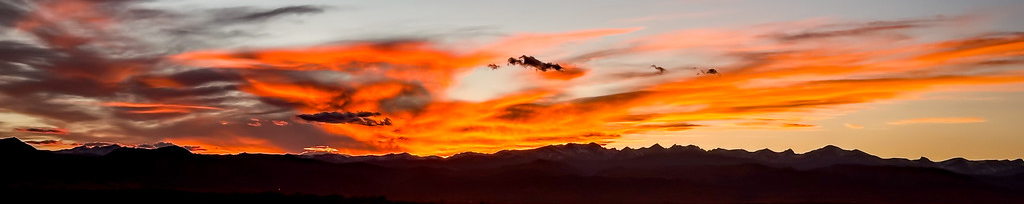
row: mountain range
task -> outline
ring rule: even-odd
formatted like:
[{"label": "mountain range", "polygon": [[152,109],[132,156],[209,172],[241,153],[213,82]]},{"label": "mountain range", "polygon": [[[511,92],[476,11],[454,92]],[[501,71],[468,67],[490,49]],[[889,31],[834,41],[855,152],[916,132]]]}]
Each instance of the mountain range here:
[{"label": "mountain range", "polygon": [[333,154],[274,155],[270,154],[206,155],[190,153],[187,149],[175,146],[147,149],[112,146],[79,147],[56,151],[37,150],[15,138],[0,139],[0,173],[6,177],[0,184],[3,189],[47,191],[63,190],[99,191],[163,190],[206,193],[251,193],[268,192],[358,196],[383,196],[402,201],[457,203],[826,203],[1024,203],[1024,159],[974,161],[958,158],[937,162],[926,159],[881,158],[858,150],[847,150],[831,145],[801,154],[790,150],[775,152],[767,149],[755,151],[717,149],[705,150],[693,145],[664,147],[660,145],[642,148],[609,149],[593,143],[556,145],[524,150],[505,150],[490,154],[478,153],[461,153],[449,157],[417,156],[408,153],[364,156]]},{"label": "mountain range", "polygon": [[506,150],[491,154],[469,152],[454,155],[448,158],[433,156],[420,157],[405,153],[367,156],[353,156],[337,154],[313,154],[301,156],[334,163],[365,162],[388,166],[400,166],[433,164],[443,161],[450,161],[444,165],[448,167],[460,160],[475,160],[493,162],[492,166],[526,162],[536,160],[545,160],[565,162],[588,167],[588,169],[599,169],[617,166],[707,165],[716,165],[754,163],[774,167],[806,170],[836,165],[892,166],[937,168],[968,175],[983,175],[1000,176],[1024,173],[1024,160],[988,160],[974,161],[961,158],[954,158],[939,162],[934,162],[924,157],[914,160],[899,158],[889,158],[885,159],[857,150],[845,150],[836,146],[830,145],[798,155],[792,149],[779,152],[763,149],[752,152],[740,149],[734,150],[719,149],[705,150],[693,145],[684,146],[676,145],[666,148],[658,144],[648,147],[636,149],[627,148],[620,150],[605,148],[596,143],[584,144],[571,144],[553,145],[527,150]]}]

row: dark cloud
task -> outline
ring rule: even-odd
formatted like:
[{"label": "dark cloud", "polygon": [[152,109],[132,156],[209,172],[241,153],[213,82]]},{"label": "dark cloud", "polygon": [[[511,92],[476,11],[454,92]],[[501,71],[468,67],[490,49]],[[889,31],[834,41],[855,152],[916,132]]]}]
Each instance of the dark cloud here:
[{"label": "dark cloud", "polygon": [[[533,68],[537,70],[546,72],[547,70],[563,71],[563,67],[561,65],[554,63],[549,63],[543,62],[539,60],[532,56],[523,55],[517,58],[511,58],[513,57],[508,58],[508,65],[517,65],[529,68]],[[493,70],[496,67],[492,67]]]},{"label": "dark cloud", "polygon": [[165,27],[159,29],[162,33],[176,36],[177,42],[188,44],[216,43],[225,39],[236,38],[248,38],[261,36],[261,33],[254,32],[246,26],[255,25],[290,15],[297,15],[321,13],[325,11],[324,7],[303,5],[301,6],[291,6],[269,9],[245,7],[210,9],[195,11],[167,11],[166,20],[181,22],[183,19],[187,22]]},{"label": "dark cloud", "polygon": [[179,86],[192,87],[206,85],[210,83],[220,82],[235,83],[244,82],[245,78],[241,76],[240,72],[236,70],[232,70],[211,68],[202,68],[200,69],[193,69],[166,75],[147,75],[136,77],[135,80],[148,85],[153,85],[158,82],[169,82]]},{"label": "dark cloud", "polygon": [[[33,9],[45,9],[48,5],[66,2],[83,2],[81,9],[91,12],[98,12],[99,18],[111,18],[119,24],[144,24],[148,27],[178,27],[186,29],[211,25],[209,22],[192,25],[183,25],[171,23],[155,24],[144,19],[160,17],[166,22],[187,22],[177,19],[192,16],[192,11],[185,12],[145,8],[132,3],[141,1],[127,0],[63,0],[65,1],[28,2],[13,1],[0,4],[0,11],[5,11],[0,19],[8,20],[30,21],[37,26],[23,30],[38,39],[38,46],[14,41],[0,41],[0,69],[0,73],[21,79],[4,78],[4,83],[0,84],[0,92],[13,97],[20,98],[30,94],[45,93],[90,97],[110,97],[140,84],[121,83],[129,76],[138,75],[157,69],[162,58],[162,45],[147,45],[144,40],[89,24],[89,20],[69,18],[56,20],[23,15]],[[262,10],[248,8],[234,9],[238,12],[212,12],[198,15],[216,16],[213,19],[227,19],[237,23],[264,20],[283,15],[322,12],[321,8],[310,6],[293,6],[274,9]],[[199,86],[205,83],[242,80],[237,73],[201,69],[187,71],[168,76],[168,80],[184,86]],[[201,90],[189,90],[170,93],[166,90],[151,90],[147,96],[163,96],[167,94],[222,95],[225,89],[206,88]],[[181,38],[174,36],[145,36],[159,40],[163,38]],[[156,55],[126,55],[122,53],[156,53]],[[29,68],[11,69],[15,65],[27,65]]]},{"label": "dark cloud", "polygon": [[12,130],[19,132],[33,133],[42,134],[50,134],[65,135],[69,133],[66,129],[56,128],[34,127],[27,127],[25,128],[15,128]]},{"label": "dark cloud", "polygon": [[784,126],[782,127],[792,127],[796,128],[813,127],[817,127],[817,125],[806,124],[792,123],[787,123],[782,125]]},{"label": "dark cloud", "polygon": [[496,116],[496,118],[504,120],[516,121],[520,121],[527,120],[534,118],[538,112],[547,107],[542,105],[536,104],[529,103],[525,104],[518,104],[509,106],[505,108],[501,114]]},{"label": "dark cloud", "polygon": [[44,65],[54,59],[60,57],[59,53],[53,51],[48,49],[20,42],[7,40],[0,41],[0,63],[2,63],[1,67],[5,68],[4,70],[0,70],[0,73],[7,74],[16,74],[18,70],[8,67],[14,64],[21,64],[33,66],[37,66]]},{"label": "dark cloud", "polygon": [[[253,128],[241,123],[237,125],[220,125],[219,121],[241,121],[256,117],[283,120],[295,115],[293,101],[275,101],[258,96],[238,95],[240,87],[250,85],[246,78],[252,76],[282,77],[281,72],[177,67],[165,62],[166,56],[185,50],[227,44],[229,40],[254,36],[259,24],[291,15],[322,13],[325,9],[314,6],[294,6],[266,9],[250,8],[178,10],[137,3],[147,0],[65,0],[35,1],[1,0],[0,5],[0,31],[19,30],[22,36],[8,38],[0,32],[0,111],[22,114],[59,124],[88,123],[102,121],[102,127],[60,135],[61,139],[77,141],[106,140],[93,135],[124,135],[116,142],[142,144],[163,141],[167,138],[187,138],[207,142],[213,145],[232,146],[231,139],[223,139],[225,135],[240,135],[268,141],[285,150],[300,150],[312,143],[362,149],[373,148],[345,137],[337,137],[314,126],[302,125],[277,126],[273,128]],[[139,114],[115,107],[97,108],[95,102],[133,101],[222,107],[243,110],[259,110],[255,112],[220,110],[203,111],[200,119],[176,120],[188,117],[191,113],[169,113]],[[426,88],[409,88],[409,94],[382,101],[383,105],[395,110],[417,109],[424,103],[413,99],[419,97]],[[355,88],[314,80],[324,74],[288,72],[298,77],[285,77],[299,85],[312,84],[322,88],[350,94]],[[65,8],[82,14],[40,19],[30,13],[73,3],[74,7]],[[32,21],[33,27],[12,27],[20,21]],[[92,19],[102,19],[103,25],[95,24]],[[343,104],[348,98],[341,96],[338,101]],[[170,32],[177,30],[187,34]]]},{"label": "dark cloud", "polygon": [[0,26],[11,26],[19,19],[28,12],[28,6],[25,1],[15,0],[6,0],[4,1],[0,1]]},{"label": "dark cloud", "polygon": [[387,126],[392,125],[390,118],[385,118],[382,120],[376,120],[372,118],[375,116],[379,116],[382,114],[378,112],[371,112],[361,111],[359,112],[324,112],[313,114],[303,114],[297,115],[298,118],[312,122],[334,123],[355,124],[370,126]]},{"label": "dark cloud", "polygon": [[171,88],[134,87],[130,89],[131,93],[141,96],[154,101],[177,101],[188,104],[208,104],[220,102],[226,99],[223,97],[216,97],[228,94],[228,92],[237,91],[238,89],[237,85],[222,85],[220,86],[205,86],[193,87]]},{"label": "dark cloud", "polygon": [[[32,44],[14,41],[0,41],[0,66],[4,75],[18,77],[0,79],[0,92],[6,98],[0,102],[6,110],[29,115],[68,122],[97,119],[86,111],[73,106],[51,102],[56,99],[75,97],[98,98],[115,96],[124,87],[119,81],[134,73],[144,71],[158,61],[150,56],[134,56],[130,57],[114,56],[114,53],[136,49],[131,46],[104,46],[118,44],[131,44],[138,41],[111,33],[88,23],[90,21],[71,17],[67,19],[55,19],[43,18],[33,15],[20,15],[17,21],[30,22],[35,26],[17,28],[35,39]],[[94,9],[97,13],[114,12],[134,1],[93,0],[84,2],[74,9]],[[63,1],[34,1],[18,8],[41,9],[67,2]],[[0,6],[7,7],[12,4],[6,3]]]},{"label": "dark cloud", "polygon": [[49,145],[60,144],[60,141],[58,140],[48,140],[34,141],[30,140],[28,141],[24,141],[25,143],[39,145]]},{"label": "dark cloud", "polygon": [[721,75],[719,71],[715,69],[711,68],[713,69],[702,70],[704,69],[698,71],[700,71],[700,74],[709,75]]},{"label": "dark cloud", "polygon": [[666,71],[666,69],[662,67],[655,65],[651,65],[652,68],[658,71],[658,74],[664,74]]},{"label": "dark cloud", "polygon": [[241,23],[258,22],[281,16],[288,15],[313,14],[324,12],[324,8],[316,6],[304,5],[300,6],[291,6],[278,8],[269,10],[252,11],[246,8],[244,11],[230,12],[223,13],[219,16],[215,18],[214,23]]},{"label": "dark cloud", "polygon": [[383,99],[378,102],[379,110],[387,113],[404,112],[415,112],[421,110],[431,103],[433,99],[429,91],[421,85],[408,83],[401,83],[403,87],[402,91],[397,95]]}]

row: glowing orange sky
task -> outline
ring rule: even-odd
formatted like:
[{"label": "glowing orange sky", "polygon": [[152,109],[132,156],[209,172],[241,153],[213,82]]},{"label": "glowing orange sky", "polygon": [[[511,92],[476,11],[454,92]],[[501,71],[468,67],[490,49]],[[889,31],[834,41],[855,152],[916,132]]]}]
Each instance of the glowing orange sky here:
[{"label": "glowing orange sky", "polygon": [[[923,34],[920,30],[942,32],[985,22],[971,15],[871,22],[824,19],[796,20],[754,25],[668,29],[649,26],[615,26],[545,32],[514,32],[496,37],[455,40],[410,39],[337,41],[310,45],[232,46],[177,50],[143,60],[109,60],[103,72],[91,72],[72,66],[51,66],[60,77],[96,81],[99,90],[116,90],[108,96],[76,96],[49,100],[80,107],[98,115],[93,121],[44,122],[35,126],[64,128],[75,134],[38,136],[33,138],[67,140],[59,147],[86,142],[89,137],[107,142],[140,143],[161,141],[201,147],[205,153],[265,152],[270,153],[301,152],[299,146],[355,154],[406,152],[424,155],[450,155],[465,151],[485,152],[536,147],[553,144],[594,142],[619,147],[628,144],[676,143],[681,140],[662,138],[689,134],[695,130],[741,130],[801,131],[821,129],[820,121],[840,117],[881,103],[917,99],[929,93],[976,89],[1020,93],[1024,75],[1019,62],[1024,50],[1024,35],[1019,33]],[[14,26],[48,48],[74,54],[86,46],[109,48],[132,42],[104,39],[100,34],[128,32],[118,27],[126,21],[109,15],[90,2],[89,1],[44,1]],[[377,111],[394,122],[389,126],[368,126],[353,124],[312,123],[288,116],[332,111]],[[900,116],[896,113],[883,119],[891,125],[986,123],[985,115],[952,114],[921,117]],[[568,67],[565,72],[551,71],[543,72],[505,64],[507,57],[530,55]],[[271,138],[254,133],[272,129],[286,135],[294,127],[309,132],[323,132],[329,136],[282,144],[289,135]],[[240,78],[212,83],[175,75],[193,70]],[[170,137],[151,130],[170,130],[174,124],[203,124]],[[867,130],[861,121],[839,122],[842,131]],[[467,100],[454,96],[486,91],[494,96],[478,100]],[[229,94],[203,94],[198,90],[224,84]],[[4,111],[30,118],[46,117],[13,109]],[[664,74],[650,68],[651,63],[668,68]],[[714,67],[721,75],[697,74]],[[136,94],[135,90],[158,90],[148,95]],[[489,64],[501,65],[496,71],[485,67]],[[617,23],[642,23],[647,21],[630,20]],[[473,91],[457,92],[465,86]],[[743,142],[742,147],[757,146]]]},{"label": "glowing orange sky", "polygon": [[[500,149],[530,147],[571,142],[611,143],[623,134],[653,131],[682,131],[700,127],[702,121],[735,121],[739,126],[754,125],[782,128],[807,128],[815,125],[801,124],[799,113],[843,105],[894,99],[947,86],[1013,83],[1024,82],[1020,71],[993,71],[975,64],[1006,57],[1008,52],[1024,52],[1024,36],[1009,35],[996,37],[888,46],[883,45],[820,47],[767,56],[759,59],[760,64],[741,64],[719,67],[723,75],[686,76],[696,72],[682,69],[672,77],[657,77],[659,82],[618,94],[570,100],[552,98],[565,91],[567,87],[547,87],[525,90],[482,102],[468,102],[439,100],[416,112],[387,112],[375,106],[381,100],[400,94],[401,85],[364,84],[356,85],[358,92],[343,106],[329,105],[336,102],[328,91],[289,83],[271,84],[252,79],[254,88],[245,90],[253,94],[303,102],[297,109],[306,113],[340,110],[365,111],[384,111],[386,116],[400,119],[391,127],[371,127],[348,125],[320,124],[329,131],[382,147],[384,151],[447,155],[465,151],[493,152]],[[406,73],[396,79],[439,83],[426,86],[446,88],[450,80],[431,72],[450,73],[502,60],[498,57],[465,61],[451,56],[489,56],[484,53],[454,54],[435,54],[425,58],[420,53],[450,53],[418,43],[413,45],[396,45],[387,48],[416,48],[410,53],[389,51],[384,53],[363,51],[363,45],[356,45],[358,49],[294,49],[284,52],[273,50],[246,50],[244,55],[227,53],[211,55],[204,51],[177,55],[173,58],[185,64],[205,66],[276,68],[331,69],[361,61],[389,63]],[[373,74],[373,66],[355,66],[350,73]],[[684,110],[647,112],[637,110],[651,107],[680,108]],[[618,55],[642,53],[645,46],[639,46]],[[771,48],[787,50],[787,46],[797,47],[801,44],[777,44]],[[686,41],[702,42],[723,40],[690,38]],[[669,43],[680,48],[690,47],[687,43]],[[769,120],[760,119],[773,114],[779,115]],[[729,42],[731,46],[750,42]],[[409,58],[426,62],[410,63]],[[638,71],[653,72],[637,66]],[[951,67],[959,67],[954,71],[943,70]],[[433,64],[432,59],[445,62]],[[974,75],[975,70],[987,72]],[[434,89],[431,94],[443,94]]]}]

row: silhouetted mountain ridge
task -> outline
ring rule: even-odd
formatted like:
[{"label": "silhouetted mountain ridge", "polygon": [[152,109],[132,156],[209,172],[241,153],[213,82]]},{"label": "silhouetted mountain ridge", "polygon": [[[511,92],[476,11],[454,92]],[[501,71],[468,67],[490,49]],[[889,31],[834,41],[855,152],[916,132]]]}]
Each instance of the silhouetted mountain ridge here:
[{"label": "silhouetted mountain ridge", "polygon": [[31,153],[37,150],[30,145],[14,137],[7,138],[0,139],[0,154],[20,154]]},{"label": "silhouetted mountain ridge", "polygon": [[[665,162],[673,161],[695,164],[720,163],[736,164],[743,163],[756,163],[776,167],[785,167],[799,169],[811,169],[844,164],[850,164],[876,166],[903,166],[939,168],[963,174],[978,175],[1010,175],[1024,172],[1024,160],[987,160],[973,161],[961,158],[954,158],[938,162],[934,162],[924,157],[914,160],[899,158],[881,158],[856,149],[847,150],[834,145],[829,145],[800,154],[790,149],[780,152],[763,149],[752,152],[740,149],[717,149],[705,150],[695,145],[673,145],[668,148],[655,144],[649,147],[616,149],[604,147],[595,143],[583,144],[570,143],[559,145],[550,145],[532,149],[518,150],[503,150],[490,154],[471,152],[460,153],[446,158],[435,156],[418,156],[407,153],[397,153],[381,155],[355,155],[332,154],[301,155],[305,157],[335,163],[365,162],[399,166],[427,161],[442,161],[500,160],[484,162],[499,165],[520,162],[527,162],[538,159],[558,161],[616,161],[644,157],[639,160],[658,160],[654,157],[664,157]],[[56,151],[57,153],[96,156],[101,156],[120,151],[136,151],[136,148],[122,147],[115,145],[106,146],[81,146],[70,149]],[[24,144],[16,148],[2,148],[27,150],[28,145],[15,138],[3,139],[15,147],[17,143]],[[187,149],[176,146],[168,146],[174,148],[165,151],[191,154]]]},{"label": "silhouetted mountain ridge", "polygon": [[[0,175],[18,175],[0,181],[0,189],[82,190],[113,189],[159,189],[190,192],[225,193],[246,193],[271,191],[285,193],[338,194],[349,196],[385,196],[396,200],[457,203],[704,203],[1021,203],[1024,199],[1024,171],[1019,171],[1021,161],[972,161],[957,158],[936,163],[926,159],[884,159],[859,151],[830,146],[800,154],[790,150],[779,152],[764,149],[755,151],[718,149],[705,150],[693,145],[654,146],[641,148],[609,149],[596,144],[564,144],[521,150],[507,150],[494,153],[462,153],[445,158],[434,156],[417,156],[405,153],[365,156],[331,154],[297,155],[259,154],[213,155],[192,154],[183,148],[174,146],[152,149],[119,147],[102,156],[81,155],[58,151],[21,150],[35,152],[1,157]],[[15,140],[4,140],[1,147],[24,148]]]},{"label": "silhouetted mountain ridge", "polygon": [[681,163],[693,163],[704,164],[703,160],[712,160],[718,163],[736,164],[743,163],[756,163],[776,167],[785,167],[799,169],[811,169],[837,165],[900,166],[939,168],[963,174],[980,175],[1007,175],[1019,173],[1024,169],[1024,160],[992,160],[972,161],[961,158],[955,158],[939,162],[935,162],[923,157],[917,160],[912,160],[901,158],[881,158],[856,149],[848,150],[832,145],[828,145],[799,155],[790,149],[780,152],[763,149],[752,152],[740,149],[727,150],[719,148],[706,150],[694,145],[673,145],[669,149],[657,144],[650,147],[636,149],[626,148],[619,150],[605,148],[596,143],[584,144],[571,143],[562,145],[551,145],[533,149],[519,150],[504,150],[491,154],[468,152],[454,155],[446,159],[434,156],[428,157],[421,157],[405,154],[398,156],[394,154],[378,156],[322,155],[309,157],[336,163],[355,162],[377,162],[386,163],[398,160],[470,160],[493,159],[528,161],[539,159],[561,161],[600,161],[613,162],[625,160],[655,160],[659,158],[668,162],[677,160]]}]

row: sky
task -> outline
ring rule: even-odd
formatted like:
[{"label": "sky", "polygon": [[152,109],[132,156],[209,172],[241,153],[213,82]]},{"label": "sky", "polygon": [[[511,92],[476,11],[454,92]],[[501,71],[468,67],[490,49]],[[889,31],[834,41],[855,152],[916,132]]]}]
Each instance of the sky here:
[{"label": "sky", "polygon": [[16,0],[0,2],[0,137],[19,137],[36,147],[51,150],[107,144],[134,146],[176,144],[206,154],[332,152],[350,154],[408,153],[445,156],[468,151],[483,153],[569,143],[596,143],[615,148],[695,144],[704,148],[794,150],[801,153],[831,144],[884,157],[947,159],[1015,159],[1024,156],[1024,128],[1018,124],[1024,115],[1024,23],[1024,1],[598,1],[277,1],[235,0],[213,1],[173,0]]}]

